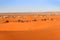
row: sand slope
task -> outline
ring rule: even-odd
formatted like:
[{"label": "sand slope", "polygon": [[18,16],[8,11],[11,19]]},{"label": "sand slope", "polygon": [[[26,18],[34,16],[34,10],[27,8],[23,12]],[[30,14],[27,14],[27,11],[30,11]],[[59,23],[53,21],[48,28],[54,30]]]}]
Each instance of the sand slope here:
[{"label": "sand slope", "polygon": [[[14,18],[16,19],[10,18],[3,18],[5,19],[0,18],[0,40],[60,40],[60,14],[58,13],[59,14],[55,13],[58,15],[49,15],[51,14],[47,15],[39,15],[41,14],[37,15],[37,13],[33,16],[32,14],[32,17],[30,13],[28,17],[28,15],[21,18]],[[21,19],[22,20],[26,20],[23,22],[19,21],[17,21]],[[6,20],[10,21],[5,23]],[[2,15],[2,14],[1,13],[1,15]],[[11,15],[11,14],[10,13],[10,15]],[[21,15],[21,14],[20,13],[20,15]],[[25,14],[24,13],[24,15],[25,15]],[[27,22],[27,20],[28,20],[28,21]]]}]

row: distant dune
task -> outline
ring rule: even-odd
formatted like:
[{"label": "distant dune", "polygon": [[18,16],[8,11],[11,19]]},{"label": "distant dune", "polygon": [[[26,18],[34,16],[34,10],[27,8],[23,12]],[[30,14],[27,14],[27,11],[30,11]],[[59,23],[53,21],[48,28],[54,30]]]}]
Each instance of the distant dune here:
[{"label": "distant dune", "polygon": [[0,13],[0,40],[60,40],[60,12],[25,12],[24,14],[24,11],[22,15],[22,13]]}]

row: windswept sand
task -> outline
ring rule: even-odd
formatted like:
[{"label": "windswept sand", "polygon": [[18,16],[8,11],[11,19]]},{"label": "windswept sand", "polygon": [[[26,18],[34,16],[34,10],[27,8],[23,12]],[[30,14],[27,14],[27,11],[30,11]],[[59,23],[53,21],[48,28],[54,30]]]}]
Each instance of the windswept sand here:
[{"label": "windswept sand", "polygon": [[[44,17],[42,16],[38,13],[40,15],[38,16],[36,12],[36,14],[37,16],[32,17],[34,16],[25,16],[25,19],[23,17],[22,20],[33,20],[36,19],[37,21],[24,22],[24,23],[19,22],[15,22],[3,23],[3,21],[0,21],[0,40],[60,40],[60,15],[58,11],[58,13],[56,12],[55,14],[58,14],[56,15],[54,15],[54,13],[53,11],[53,15],[50,15],[50,12],[49,15],[48,15]],[[12,19],[8,19],[7,20],[12,21],[12,20],[15,21],[13,20],[15,19],[10,20]],[[15,20],[17,20],[20,18],[16,18]],[[6,20],[6,19],[3,19],[5,20]],[[2,15],[2,14],[1,13],[1,15]],[[10,15],[11,15],[11,14],[10,13]],[[25,14],[24,13],[24,15],[25,15]],[[30,14],[29,13],[29,15],[30,15]],[[2,19],[1,18],[1,20],[2,20]]]}]

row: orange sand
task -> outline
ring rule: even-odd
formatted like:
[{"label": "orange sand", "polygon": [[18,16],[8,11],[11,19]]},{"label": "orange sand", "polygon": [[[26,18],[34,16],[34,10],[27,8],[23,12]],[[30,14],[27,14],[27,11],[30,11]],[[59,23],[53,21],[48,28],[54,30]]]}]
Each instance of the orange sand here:
[{"label": "orange sand", "polygon": [[[0,30],[1,32],[0,32],[0,40],[60,40],[60,15],[58,14],[58,15],[48,15],[44,17],[43,16],[39,16],[38,15],[35,17],[35,16],[24,16],[25,17],[25,19],[24,18],[21,18],[22,20],[33,20],[34,19],[38,20],[36,22],[32,21],[32,22],[24,22],[24,23],[21,23],[21,22],[9,22],[9,23],[2,23],[2,21],[1,21],[1,23],[0,23]],[[11,18],[11,19],[4,19],[4,20],[14,21],[14,19]],[[17,18],[15,20],[18,20],[19,18]],[[47,20],[42,20],[42,19],[47,19]],[[25,15],[25,14],[24,14]],[[30,15],[30,14],[29,15]],[[2,19],[1,19],[2,20]],[[53,20],[52,20],[53,19]]]}]

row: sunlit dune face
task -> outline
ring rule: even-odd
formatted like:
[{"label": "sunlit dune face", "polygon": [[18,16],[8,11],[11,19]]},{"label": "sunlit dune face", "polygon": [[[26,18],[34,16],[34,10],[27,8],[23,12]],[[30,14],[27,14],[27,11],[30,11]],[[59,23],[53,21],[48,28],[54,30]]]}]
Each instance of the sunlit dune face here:
[{"label": "sunlit dune face", "polygon": [[[0,18],[0,31],[4,31],[5,32],[0,32],[0,36],[1,34],[0,39],[2,40],[60,40],[60,15],[49,15],[51,14],[47,15],[36,14],[38,13],[34,14],[25,14],[21,15],[23,14],[16,14],[18,15],[13,14],[15,15],[11,14],[10,15],[4,14],[3,17],[1,13]],[[5,39],[3,39],[3,38],[4,38]]]}]

